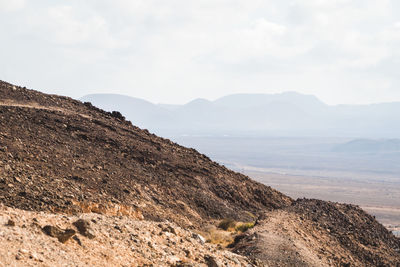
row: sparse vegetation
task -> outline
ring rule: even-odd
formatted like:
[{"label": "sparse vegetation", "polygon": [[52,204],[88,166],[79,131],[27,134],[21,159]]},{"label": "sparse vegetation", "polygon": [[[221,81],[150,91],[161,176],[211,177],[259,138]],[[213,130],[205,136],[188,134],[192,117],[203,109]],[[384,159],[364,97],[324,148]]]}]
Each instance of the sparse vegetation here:
[{"label": "sparse vegetation", "polygon": [[235,237],[239,234],[244,232],[254,227],[254,222],[238,222],[229,218],[227,218],[220,221],[217,226],[211,225],[205,229],[200,234],[205,238],[208,243],[220,245],[224,247],[227,247],[234,242]]},{"label": "sparse vegetation", "polygon": [[223,220],[219,222],[218,227],[219,228],[226,231],[233,232],[244,232],[254,227],[254,222],[236,222],[235,220],[231,219],[223,219]]},{"label": "sparse vegetation", "polygon": [[230,229],[235,229],[236,223],[237,222],[233,220],[234,219],[229,219],[224,219],[218,224],[218,228],[222,229],[226,231],[228,231]]},{"label": "sparse vegetation", "polygon": [[231,232],[223,230],[219,228],[215,225],[209,225],[201,231],[198,233],[201,235],[205,238],[207,243],[215,244],[220,245],[223,247],[225,247],[232,243],[234,239],[234,237]]},{"label": "sparse vegetation", "polygon": [[248,223],[238,223],[235,228],[236,231],[239,232],[244,232],[248,230],[249,229],[253,228],[255,224],[254,222],[250,222]]},{"label": "sparse vegetation", "polygon": [[226,247],[234,241],[234,237],[231,232],[224,231],[224,230],[215,229],[210,231],[202,234],[206,235],[205,236],[207,244],[208,243],[219,245],[223,246],[221,247]]},{"label": "sparse vegetation", "polygon": [[247,215],[255,220],[256,220],[258,216],[248,211],[245,211],[245,215],[246,213]]}]

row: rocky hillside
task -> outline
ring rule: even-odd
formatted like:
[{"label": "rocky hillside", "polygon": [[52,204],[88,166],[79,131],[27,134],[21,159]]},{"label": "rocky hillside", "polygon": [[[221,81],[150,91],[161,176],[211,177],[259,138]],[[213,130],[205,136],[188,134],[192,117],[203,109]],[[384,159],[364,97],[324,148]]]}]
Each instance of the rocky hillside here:
[{"label": "rocky hillside", "polygon": [[260,259],[271,266],[393,266],[400,266],[400,239],[396,237],[380,224],[371,216],[356,206],[352,205],[334,203],[318,200],[299,199],[291,206],[283,209],[270,212],[261,217],[257,223],[256,227],[242,235],[236,237],[236,242],[233,246],[236,252],[254,259]]},{"label": "rocky hillside", "polygon": [[[314,200],[294,200],[271,188],[256,182],[241,174],[231,171],[192,149],[186,148],[134,126],[118,112],[106,112],[91,105],[65,97],[50,95],[0,82],[0,201],[4,206],[0,206],[0,243],[0,266],[41,265],[52,266],[57,265],[152,266],[253,266],[400,266],[400,241],[368,214],[354,206]],[[220,218],[251,223],[258,218],[254,228],[237,237],[231,246],[234,254],[214,245],[206,244],[196,231],[205,231],[207,225],[217,223]]]},{"label": "rocky hillside", "polygon": [[292,200],[288,197],[243,175],[233,172],[218,164],[193,149],[189,149],[135,127],[117,112],[109,113],[70,98],[48,95],[0,82],[0,201],[9,206],[30,210],[77,212],[100,205],[114,208],[118,207],[142,211],[145,218],[157,220],[168,219],[182,225],[190,225],[213,219],[230,217],[240,220],[250,220],[262,210],[269,210],[289,205]]},{"label": "rocky hillside", "polygon": [[195,233],[168,222],[161,223],[136,220],[125,217],[108,216],[97,214],[82,214],[78,217],[26,211],[0,206],[0,266],[174,266],[178,267],[201,266],[216,266],[230,266],[235,267],[246,266],[251,263],[244,257],[219,248],[215,245],[207,244]]}]

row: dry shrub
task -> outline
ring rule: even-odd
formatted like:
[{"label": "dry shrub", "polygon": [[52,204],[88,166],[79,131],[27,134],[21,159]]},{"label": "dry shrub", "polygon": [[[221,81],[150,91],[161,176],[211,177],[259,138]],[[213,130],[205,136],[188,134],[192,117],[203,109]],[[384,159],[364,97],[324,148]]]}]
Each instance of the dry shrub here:
[{"label": "dry shrub", "polygon": [[249,229],[253,228],[255,224],[254,222],[249,222],[251,223],[240,223],[236,224],[235,230],[238,232],[244,232],[248,230]]},{"label": "dry shrub", "polygon": [[214,226],[208,228],[201,232],[200,233],[206,240],[207,243],[210,243],[220,245],[224,247],[225,247],[232,243],[234,239],[231,232],[226,231],[218,229]]},{"label": "dry shrub", "polygon": [[259,217],[258,216],[248,211],[243,212],[254,220],[255,220]]},{"label": "dry shrub", "polygon": [[235,229],[236,223],[237,222],[232,219],[224,219],[218,224],[218,228],[222,229],[226,231],[230,230]]},{"label": "dry shrub", "polygon": [[223,219],[216,225],[210,225],[205,228],[200,234],[206,239],[206,242],[219,245],[226,247],[233,243],[234,239],[237,235],[250,229],[254,227],[254,222],[237,222],[231,219]]}]

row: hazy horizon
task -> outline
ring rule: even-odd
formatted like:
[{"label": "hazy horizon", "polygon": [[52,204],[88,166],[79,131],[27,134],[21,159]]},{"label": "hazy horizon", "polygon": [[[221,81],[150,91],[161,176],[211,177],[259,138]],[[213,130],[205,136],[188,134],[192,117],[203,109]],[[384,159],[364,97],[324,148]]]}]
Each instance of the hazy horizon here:
[{"label": "hazy horizon", "polygon": [[361,104],[400,101],[399,78],[396,69],[400,69],[400,2],[394,0],[376,1],[319,0],[267,1],[215,1],[205,0],[193,2],[183,1],[144,1],[108,0],[88,1],[66,0],[56,1],[0,0],[0,29],[3,48],[0,52],[0,79],[45,92],[78,98],[85,94],[110,92],[142,98],[155,103],[167,103],[182,104],[196,98],[216,99],[222,96],[237,93],[278,93],[284,91],[295,91],[316,96],[326,104]]},{"label": "hazy horizon", "polygon": [[400,100],[394,101],[379,102],[375,102],[360,104],[350,104],[342,103],[330,104],[324,102],[315,95],[311,94],[306,94],[296,91],[281,91],[283,92],[273,93],[239,93],[241,92],[224,95],[216,98],[210,98],[196,97],[185,102],[180,103],[162,102],[154,102],[148,99],[138,97],[131,95],[116,93],[110,92],[94,93],[86,94],[76,98],[75,99],[79,100],[89,96],[98,95],[115,95],[133,98],[143,100],[152,104],[157,105],[176,105],[178,106],[185,105],[197,100],[205,100],[211,102],[213,102],[225,97],[237,95],[281,95],[291,93],[299,94],[300,95],[316,97],[322,104],[329,106],[338,106],[343,105],[360,106],[369,105],[382,104],[399,103]]}]

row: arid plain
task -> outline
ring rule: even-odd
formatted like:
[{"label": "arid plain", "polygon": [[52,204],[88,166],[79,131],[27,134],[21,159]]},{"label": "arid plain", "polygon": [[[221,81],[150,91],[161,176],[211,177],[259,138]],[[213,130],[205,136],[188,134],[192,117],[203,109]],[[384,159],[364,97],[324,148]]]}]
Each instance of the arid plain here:
[{"label": "arid plain", "polygon": [[384,225],[398,235],[400,228],[400,180],[398,166],[398,153],[387,153],[383,152],[373,153],[358,153],[336,152],[335,148],[352,140],[351,138],[288,138],[280,137],[258,138],[181,136],[175,139],[188,146],[192,146],[209,155],[214,159],[235,170],[241,172],[294,198],[313,198],[358,205],[378,219]]}]

